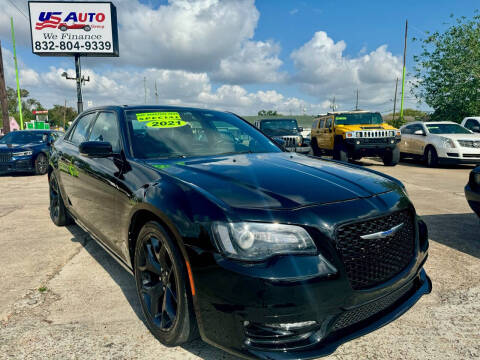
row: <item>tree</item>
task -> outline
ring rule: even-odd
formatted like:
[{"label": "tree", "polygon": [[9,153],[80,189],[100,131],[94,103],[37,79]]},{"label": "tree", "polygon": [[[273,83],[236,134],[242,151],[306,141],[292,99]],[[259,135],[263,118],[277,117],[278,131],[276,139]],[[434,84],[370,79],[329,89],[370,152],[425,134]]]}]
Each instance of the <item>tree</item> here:
[{"label": "tree", "polygon": [[[24,121],[34,119],[35,116],[32,114],[32,110],[44,110],[44,109],[40,102],[33,98],[29,98],[29,91],[25,89],[20,89],[20,93],[22,104],[22,113]],[[7,91],[7,97],[8,113],[16,119],[17,123],[20,123],[19,118],[20,118],[18,110],[18,99],[17,90],[8,86]],[[0,123],[4,123],[0,112]]]},{"label": "tree", "polygon": [[55,104],[51,109],[48,110],[49,123],[54,125],[64,127],[64,112],[65,114],[65,123],[68,124],[68,122],[73,120],[77,115],[77,112],[71,107],[64,107],[63,105],[59,105]]},{"label": "tree", "polygon": [[416,41],[420,41],[422,46],[422,52],[413,58],[416,62],[415,71],[418,82],[414,83],[414,92],[418,99],[423,100],[435,110],[431,116],[431,120],[447,120],[460,122],[465,116],[480,115],[480,16],[477,10],[472,18],[460,17],[444,32],[427,33],[426,37],[422,39],[412,39]]}]

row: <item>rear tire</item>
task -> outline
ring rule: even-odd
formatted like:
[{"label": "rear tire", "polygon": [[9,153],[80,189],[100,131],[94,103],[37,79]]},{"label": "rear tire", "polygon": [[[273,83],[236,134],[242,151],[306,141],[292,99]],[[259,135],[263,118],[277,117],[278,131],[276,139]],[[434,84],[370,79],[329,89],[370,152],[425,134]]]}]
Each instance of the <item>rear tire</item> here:
[{"label": "rear tire", "polygon": [[50,202],[49,210],[52,221],[55,225],[60,226],[70,225],[73,221],[69,214],[65,206],[58,184],[58,182],[53,172],[50,176],[49,184]]},{"label": "rear tire", "polygon": [[348,151],[343,143],[335,143],[333,153],[333,159],[336,160],[343,162],[348,162]]},{"label": "rear tire", "polygon": [[311,144],[312,154],[317,157],[319,157],[321,156],[321,152],[318,146],[316,138],[314,138],[313,140],[312,138]]},{"label": "rear tire", "polygon": [[182,256],[176,245],[160,224],[154,221],[150,221],[144,225],[140,232],[136,243],[134,263],[134,270],[137,293],[148,328],[161,343],[167,346],[177,346],[188,342],[198,337],[198,330],[191,299],[188,293],[187,280],[187,270]]},{"label": "rear tire", "polygon": [[438,156],[436,151],[434,147],[430,146],[426,149],[424,157],[425,161],[425,162],[427,166],[432,168],[438,166]]},{"label": "rear tire", "polygon": [[43,175],[47,173],[48,167],[48,160],[46,155],[42,153],[41,153],[36,157],[35,162],[35,174],[38,175]]},{"label": "rear tire", "polygon": [[393,166],[397,165],[400,160],[400,152],[397,146],[392,150],[386,150],[382,159],[385,166]]}]

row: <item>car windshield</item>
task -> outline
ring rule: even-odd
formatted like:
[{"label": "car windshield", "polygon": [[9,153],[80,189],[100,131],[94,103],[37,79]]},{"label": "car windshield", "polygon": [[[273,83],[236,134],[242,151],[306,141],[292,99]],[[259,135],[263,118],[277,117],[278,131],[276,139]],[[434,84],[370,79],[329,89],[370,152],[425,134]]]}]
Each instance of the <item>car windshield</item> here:
[{"label": "car windshield", "polygon": [[38,143],[42,143],[46,142],[48,138],[47,134],[41,132],[23,131],[15,131],[9,133],[0,139],[0,144],[21,144]]},{"label": "car windshield", "polygon": [[265,133],[270,136],[297,134],[298,132],[298,125],[296,119],[284,119],[278,120],[262,120],[260,123],[260,129]]},{"label": "car windshield", "polygon": [[433,134],[470,134],[471,132],[467,129],[460,125],[456,124],[426,124],[426,126],[429,132]]},{"label": "car windshield", "polygon": [[282,150],[254,127],[232,114],[206,110],[190,110],[180,109],[152,110],[126,110],[126,118],[131,137],[133,152],[135,157],[144,159],[163,158],[180,158],[196,156],[209,156],[229,154],[281,152]]},{"label": "car windshield", "polygon": [[339,114],[335,116],[335,121],[336,125],[361,125],[382,124],[384,121],[379,113],[346,113],[344,114]]}]

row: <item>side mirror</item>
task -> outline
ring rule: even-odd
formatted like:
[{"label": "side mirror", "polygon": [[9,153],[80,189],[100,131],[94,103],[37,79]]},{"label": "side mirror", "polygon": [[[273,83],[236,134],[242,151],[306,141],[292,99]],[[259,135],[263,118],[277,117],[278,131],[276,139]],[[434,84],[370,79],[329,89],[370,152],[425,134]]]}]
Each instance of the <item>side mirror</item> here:
[{"label": "side mirror", "polygon": [[298,132],[302,132],[304,130],[303,127],[298,127]]},{"label": "side mirror", "polygon": [[79,147],[79,151],[82,156],[93,158],[108,157],[113,155],[112,146],[109,142],[97,141],[87,141],[81,143]]},{"label": "side mirror", "polygon": [[473,126],[471,130],[476,133],[480,133],[480,126]]},{"label": "side mirror", "polygon": [[414,135],[417,135],[426,136],[425,132],[422,130],[416,130],[414,133]]}]

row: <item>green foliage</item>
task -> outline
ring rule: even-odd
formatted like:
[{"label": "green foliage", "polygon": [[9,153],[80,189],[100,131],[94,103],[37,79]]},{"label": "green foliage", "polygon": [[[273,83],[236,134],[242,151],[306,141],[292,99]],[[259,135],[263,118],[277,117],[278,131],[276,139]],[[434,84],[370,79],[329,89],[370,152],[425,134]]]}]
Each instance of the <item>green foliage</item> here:
[{"label": "green foliage", "polygon": [[64,113],[65,115],[65,124],[68,124],[68,122],[73,120],[77,115],[77,111],[75,110],[71,107],[64,107],[63,105],[59,105],[55,104],[49,111],[48,115],[50,124],[57,126],[64,127]]},{"label": "green foliage", "polygon": [[258,110],[258,116],[281,116],[281,114],[278,114],[276,110],[267,110],[269,111],[264,110],[260,110],[259,112]]},{"label": "green foliage", "polygon": [[430,119],[430,115],[425,112],[420,110],[407,108],[408,109],[404,109],[404,120],[405,121],[401,122],[400,117],[400,112],[396,112],[394,117],[392,112],[383,116],[383,119],[388,123],[397,128],[401,127],[403,125],[407,122],[418,121],[427,121]]},{"label": "green foliage", "polygon": [[[22,114],[24,122],[34,119],[36,117],[32,114],[32,110],[44,110],[43,106],[35,99],[29,97],[29,91],[25,89],[20,89],[20,93],[22,104]],[[18,101],[17,90],[8,86],[7,91],[7,99],[8,111],[9,115],[14,117],[16,121],[20,124],[20,115],[18,109]],[[2,114],[0,111],[0,128],[3,124]]]},{"label": "green foliage", "polygon": [[480,16],[477,10],[471,20],[464,17],[459,18],[444,32],[428,33],[424,39],[413,39],[421,42],[422,52],[414,58],[416,65],[415,70],[418,83],[414,84],[414,91],[417,97],[424,100],[435,111],[431,116],[431,120],[447,120],[459,122],[465,117],[480,114]]}]

